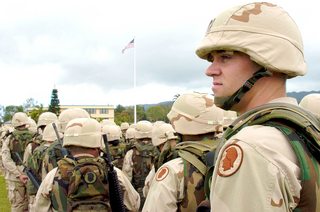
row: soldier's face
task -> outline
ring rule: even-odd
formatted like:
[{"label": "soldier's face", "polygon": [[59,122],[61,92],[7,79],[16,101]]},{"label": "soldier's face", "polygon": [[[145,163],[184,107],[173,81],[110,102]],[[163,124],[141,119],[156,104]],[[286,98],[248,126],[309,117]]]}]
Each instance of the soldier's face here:
[{"label": "soldier's face", "polygon": [[243,53],[234,51],[226,51],[215,51],[211,53],[212,61],[211,65],[206,69],[206,75],[213,78],[212,86],[212,90],[215,96],[220,97],[225,97],[230,96],[236,92],[245,82],[247,80],[258,70],[259,70],[259,66],[251,60],[249,56]]}]

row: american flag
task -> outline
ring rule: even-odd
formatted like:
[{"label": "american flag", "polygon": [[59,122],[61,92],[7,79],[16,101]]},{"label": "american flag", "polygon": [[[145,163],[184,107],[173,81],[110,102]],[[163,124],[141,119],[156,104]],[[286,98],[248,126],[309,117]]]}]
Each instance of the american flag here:
[{"label": "american flag", "polygon": [[134,39],[131,41],[123,48],[122,53],[126,52],[124,51],[130,48],[133,48],[134,46]]}]

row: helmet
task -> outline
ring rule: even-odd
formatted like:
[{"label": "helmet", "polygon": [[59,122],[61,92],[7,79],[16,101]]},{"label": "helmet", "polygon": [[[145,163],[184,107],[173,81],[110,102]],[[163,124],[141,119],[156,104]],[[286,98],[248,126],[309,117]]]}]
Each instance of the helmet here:
[{"label": "helmet", "polygon": [[100,123],[95,120],[96,119],[88,118],[75,118],[68,122],[68,123],[65,129],[63,146],[79,146],[89,148],[101,148],[102,142],[102,136],[101,127]]},{"label": "helmet", "polygon": [[297,25],[287,12],[277,5],[265,2],[256,2],[232,8],[222,13],[210,22],[205,36],[196,51],[196,53],[200,58],[210,60],[209,54],[215,50],[232,50],[242,52],[250,56],[253,61],[266,68],[274,71],[283,73],[291,77],[299,76],[305,74],[307,70],[303,52],[303,44],[300,32]]},{"label": "helmet", "polygon": [[120,126],[121,130],[127,130],[129,128],[129,124],[127,122],[123,122],[123,124],[122,122]]},{"label": "helmet", "polygon": [[153,127],[159,127],[161,125],[165,123],[166,122],[159,120],[161,121],[156,121],[153,123]]},{"label": "helmet", "polygon": [[38,119],[37,127],[43,126],[47,126],[46,125],[51,123],[57,120],[58,120],[57,115],[51,112],[43,112],[45,113],[41,113]]},{"label": "helmet", "polygon": [[[43,131],[42,138],[45,141],[52,141],[52,142],[56,140],[57,140],[57,136],[52,124],[52,123],[48,124],[47,124]],[[60,139],[63,135],[59,132],[58,132],[60,137]],[[55,121],[56,125],[58,124]]]},{"label": "helmet", "polygon": [[89,113],[85,110],[80,108],[70,108],[61,112],[61,113],[58,118],[59,122],[59,131],[63,133],[64,133],[67,123],[71,120],[75,118],[90,118],[90,117]]},{"label": "helmet", "polygon": [[135,129],[136,130],[135,137],[137,139],[141,139],[150,138],[151,140],[152,136],[152,127],[153,129],[152,123],[146,120],[142,120],[142,121],[137,122]]},{"label": "helmet", "polygon": [[188,93],[180,95],[173,104],[171,109],[167,115],[168,118],[173,127],[177,132],[181,134],[192,135],[203,134],[211,132],[221,132],[223,121],[223,110],[215,106],[213,96],[206,94],[197,93]]},{"label": "helmet", "polygon": [[115,125],[117,124],[113,121],[108,119],[103,119],[101,122],[101,123],[103,126],[106,125]]},{"label": "helmet", "polygon": [[108,142],[116,140],[120,140],[121,134],[121,130],[119,126],[117,125],[104,125],[102,128],[102,132],[107,135]]},{"label": "helmet", "polygon": [[309,94],[303,97],[299,104],[301,107],[311,112],[317,116],[319,119],[320,117],[320,107],[319,109],[320,101],[320,93],[311,93],[313,94]]},{"label": "helmet", "polygon": [[126,139],[134,139],[135,138],[135,134],[136,132],[135,128],[128,128],[126,132]]},{"label": "helmet", "polygon": [[250,56],[253,61],[266,68],[278,72],[284,73],[290,77],[294,77],[300,75],[304,75],[307,71],[304,59],[303,44],[300,32],[297,25],[285,10],[278,6],[270,3],[262,2],[256,2],[232,8],[222,13],[210,22],[205,36],[196,51],[196,53],[200,58],[210,60],[209,54],[213,51],[218,50],[232,50],[242,52]]},{"label": "helmet", "polygon": [[134,124],[130,124],[129,127],[130,128],[131,128],[135,129],[136,127],[136,123],[132,123]]},{"label": "helmet", "polygon": [[12,124],[14,128],[25,125],[28,125],[29,124],[29,120],[27,114],[23,112],[18,112],[14,114],[12,118]]},{"label": "helmet", "polygon": [[35,121],[36,120],[34,120],[30,117],[28,117],[29,123],[28,124],[28,128],[31,132],[36,133],[37,131],[37,125]]},{"label": "helmet", "polygon": [[172,126],[173,125],[166,123],[162,123],[164,124],[158,125],[158,126],[153,128],[152,133],[152,143],[154,146],[158,146],[163,143],[164,143],[169,140],[173,139],[177,139],[179,138],[175,135],[175,131]]}]

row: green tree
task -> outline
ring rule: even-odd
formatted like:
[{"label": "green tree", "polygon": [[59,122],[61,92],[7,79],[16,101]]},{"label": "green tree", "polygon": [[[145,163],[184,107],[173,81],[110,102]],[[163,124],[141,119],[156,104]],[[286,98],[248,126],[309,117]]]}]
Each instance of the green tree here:
[{"label": "green tree", "polygon": [[[143,105],[137,105],[136,108],[137,115],[136,119],[137,117],[137,122],[143,120],[147,120],[147,118],[144,107]],[[133,106],[132,109],[133,111]]]},{"label": "green tree", "polygon": [[147,119],[152,122],[159,121],[163,121],[168,122],[168,120],[167,115],[170,109],[169,108],[169,107],[162,105],[155,105],[157,106],[152,106],[147,109],[146,114]]},{"label": "green tree", "polygon": [[59,106],[60,102],[58,96],[58,90],[54,88],[52,91],[51,97],[51,101],[49,106],[48,111],[54,113],[58,116],[60,113],[60,104]]},{"label": "green tree", "polygon": [[115,123],[119,125],[123,122],[125,122],[132,123],[133,121],[133,110],[129,110],[131,109],[128,107],[124,107],[120,105],[118,105],[115,109]]},{"label": "green tree", "polygon": [[28,114],[31,118],[37,122],[38,122],[38,119],[41,113],[46,112],[43,108],[43,107],[42,103],[41,105],[38,105],[34,106],[32,110],[28,112]]},{"label": "green tree", "polygon": [[4,108],[3,115],[3,122],[11,121],[13,115],[17,112],[24,112],[24,110],[23,106],[19,106],[9,105]]}]

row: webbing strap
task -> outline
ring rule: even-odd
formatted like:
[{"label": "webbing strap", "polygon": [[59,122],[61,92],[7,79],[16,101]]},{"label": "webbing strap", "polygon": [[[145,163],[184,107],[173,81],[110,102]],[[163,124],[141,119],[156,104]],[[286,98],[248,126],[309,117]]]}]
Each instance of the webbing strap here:
[{"label": "webbing strap", "polygon": [[179,156],[190,163],[194,166],[200,171],[202,175],[205,175],[207,170],[207,168],[205,164],[194,155],[191,153],[187,151],[181,150],[179,150],[178,153]]}]

